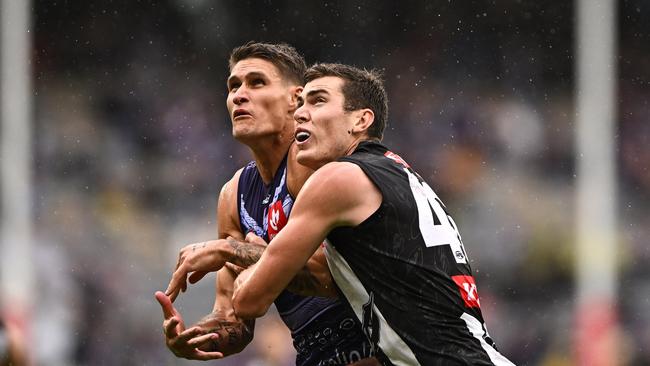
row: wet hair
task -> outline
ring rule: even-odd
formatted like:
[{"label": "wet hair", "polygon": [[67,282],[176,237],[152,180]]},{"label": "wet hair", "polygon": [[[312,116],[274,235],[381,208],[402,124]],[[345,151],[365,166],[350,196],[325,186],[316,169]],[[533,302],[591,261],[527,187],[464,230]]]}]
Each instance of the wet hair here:
[{"label": "wet hair", "polygon": [[387,94],[384,87],[382,77],[380,71],[361,69],[348,65],[332,63],[316,64],[307,69],[304,79],[306,84],[307,83],[319,78],[330,76],[338,77],[343,79],[342,93],[344,97],[344,110],[351,111],[367,108],[372,110],[374,114],[374,120],[368,131],[369,136],[381,140],[383,135],[387,121],[388,109],[388,101]]},{"label": "wet hair", "polygon": [[245,59],[254,58],[262,59],[270,62],[277,67],[281,75],[287,80],[294,82],[299,85],[304,85],[303,79],[306,68],[306,64],[303,57],[297,52],[295,48],[287,44],[282,43],[278,44],[262,43],[252,41],[241,46],[234,48],[231,53],[229,59],[229,69],[232,70],[236,63]]}]

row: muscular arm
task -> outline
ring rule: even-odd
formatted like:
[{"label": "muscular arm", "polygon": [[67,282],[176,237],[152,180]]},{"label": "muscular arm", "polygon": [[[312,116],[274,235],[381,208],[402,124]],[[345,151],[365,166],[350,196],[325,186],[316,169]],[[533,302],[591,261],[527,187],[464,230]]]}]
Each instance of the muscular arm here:
[{"label": "muscular arm", "polygon": [[[305,265],[298,271],[287,286],[286,289],[297,294],[305,296],[337,297],[337,293],[329,270],[323,250],[320,247],[309,259]],[[234,252],[233,258],[230,262],[244,268],[247,268],[257,263],[266,249],[266,246],[253,244],[232,238],[226,239]]]},{"label": "muscular arm", "polygon": [[[220,194],[217,211],[219,238],[228,240],[230,262],[244,268],[246,268],[258,262],[267,246],[250,243],[243,240],[243,235],[240,230],[237,191],[240,172],[239,170],[230,181],[224,185]],[[338,296],[322,248],[319,248],[301,269],[287,286],[287,290],[305,296],[311,296],[334,297]],[[288,162],[290,171],[288,182],[289,191],[295,197],[313,171],[299,164],[292,158]],[[290,154],[295,154],[295,149],[293,145]],[[215,307],[218,302],[215,298]]]},{"label": "muscular arm", "polygon": [[[312,255],[305,265],[292,280],[286,289],[292,292],[307,296],[338,297],[335,285],[328,267],[323,248],[319,247],[317,251]],[[314,170],[298,163],[296,158],[297,150],[297,146],[292,144],[289,151],[289,157],[287,161],[288,168],[287,181],[287,188],[292,197],[296,197],[309,177],[314,173]]]},{"label": "muscular arm", "polygon": [[[226,267],[222,268],[217,273],[215,303],[212,312],[187,329],[185,329],[181,314],[174,308],[172,302],[178,292],[173,292],[171,298],[158,291],[155,296],[162,307],[164,318],[163,326],[167,347],[178,357],[197,360],[215,359],[240,352],[253,340],[254,322],[241,320],[235,316],[231,301],[235,274]],[[223,187],[218,204],[218,228],[221,237],[234,236],[243,237],[229,214],[237,189],[232,184],[238,180],[239,172]],[[207,253],[207,242],[190,245],[192,254],[202,257]],[[194,247],[202,248],[194,253]],[[182,260],[182,255],[179,259],[179,265]],[[203,271],[201,277],[207,272]],[[185,284],[185,278],[181,283]]]},{"label": "muscular arm", "polygon": [[[203,350],[223,352],[224,356],[240,352],[252,341],[254,333],[254,320],[242,320],[235,315],[232,304],[233,288],[236,274],[226,267],[218,271],[216,283],[216,296],[213,311],[197,323],[207,333],[216,333],[220,335]],[[239,226],[237,204],[237,187],[240,171],[222,188],[217,208],[219,239],[226,239],[232,250],[232,263],[245,268],[255,264],[260,258],[267,246],[245,242]],[[287,289],[305,295],[336,296],[335,291],[323,252],[320,250],[310,259],[308,264],[299,271]]]},{"label": "muscular arm", "polygon": [[[217,272],[215,301],[212,313],[208,314],[199,322],[206,331],[219,334],[219,338],[210,344],[210,350],[223,352],[225,356],[240,352],[252,341],[254,332],[254,322],[243,320],[235,316],[231,300],[233,295],[233,287],[236,276],[232,271],[225,267]],[[218,234],[220,239],[232,238],[232,240],[243,239],[238,222],[237,201],[237,185],[241,171],[240,169],[230,181],[225,184],[220,193],[217,209]]]},{"label": "muscular arm", "polygon": [[215,333],[220,336],[216,339],[212,340],[208,347],[207,351],[217,351],[222,352],[225,356],[241,352],[253,339],[254,331],[254,321],[241,319],[235,316],[231,301],[233,293],[233,283],[237,275],[225,267],[217,274],[217,293],[214,306],[213,311],[198,322],[206,333]]},{"label": "muscular arm", "polygon": [[[222,352],[225,356],[240,352],[252,341],[254,333],[254,320],[242,320],[235,315],[232,304],[233,288],[236,275],[229,268],[225,267],[217,272],[216,287],[216,294],[213,311],[199,321],[196,325],[201,327],[207,333],[216,333],[220,336],[212,341],[203,350],[213,352]],[[242,267],[248,267],[257,262],[267,246],[245,242],[239,226],[237,204],[237,184],[239,177],[239,172],[222,188],[217,208],[219,239],[226,239],[232,250],[232,257],[231,262]],[[301,270],[301,274],[295,277],[290,289],[304,295],[336,296],[323,252],[321,251],[310,260],[310,264]]]},{"label": "muscular arm", "polygon": [[[240,240],[242,235],[238,230],[237,208],[232,179],[224,188],[220,197],[218,216],[220,236],[231,235],[225,239],[211,240],[187,245],[180,250],[177,264],[165,293],[173,302],[180,292],[187,291],[187,282],[196,283],[208,273],[221,270],[227,262],[239,267],[246,268],[259,260],[267,245],[262,239],[249,232],[245,241]],[[325,258],[321,253],[317,253],[307,264],[290,285],[289,289],[297,293],[307,296],[320,296],[337,297]]]},{"label": "muscular arm", "polygon": [[250,275],[234,293],[233,303],[236,314],[243,318],[252,318],[262,316],[273,301],[305,264],[317,249],[329,231],[338,226],[356,226],[372,214],[381,204],[381,194],[359,167],[353,164],[337,162],[328,164],[315,173],[307,182],[298,196],[293,208],[291,216],[286,226],[274,239],[273,244],[267,248]]}]

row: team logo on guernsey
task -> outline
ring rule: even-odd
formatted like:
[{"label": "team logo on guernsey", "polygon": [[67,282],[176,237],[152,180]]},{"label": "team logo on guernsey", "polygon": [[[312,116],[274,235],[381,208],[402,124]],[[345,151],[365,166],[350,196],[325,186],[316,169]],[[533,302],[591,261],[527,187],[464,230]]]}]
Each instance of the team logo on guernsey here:
[{"label": "team logo on guernsey", "polygon": [[480,308],[479,298],[476,285],[473,276],[459,275],[451,276],[451,277],[458,287],[460,291],[461,298],[462,298],[466,307],[473,308]]},{"label": "team logo on guernsey", "polygon": [[268,214],[268,229],[267,229],[269,240],[273,239],[276,234],[285,226],[287,222],[287,218],[284,212],[283,208],[282,201],[276,201],[269,207]]},{"label": "team logo on guernsey", "polygon": [[403,160],[400,156],[390,151],[388,151],[383,155],[391,159],[407,168],[410,168],[410,165]]}]

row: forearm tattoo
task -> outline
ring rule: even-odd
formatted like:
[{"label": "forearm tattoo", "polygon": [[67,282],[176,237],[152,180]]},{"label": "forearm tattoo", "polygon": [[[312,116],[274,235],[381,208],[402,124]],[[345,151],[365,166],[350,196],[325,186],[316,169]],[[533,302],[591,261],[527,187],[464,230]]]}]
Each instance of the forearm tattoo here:
[{"label": "forearm tattoo", "polygon": [[265,246],[239,241],[233,238],[226,239],[234,251],[234,256],[231,262],[239,266],[246,268],[257,262],[260,258],[265,249]]},{"label": "forearm tattoo", "polygon": [[[239,266],[246,268],[256,263],[260,258],[266,247],[261,245],[239,241],[233,238],[228,238],[227,241],[233,249],[235,254],[231,262]],[[287,290],[305,296],[313,296],[318,294],[321,285],[317,277],[312,274],[306,266],[300,270],[287,286]]]},{"label": "forearm tattoo", "polygon": [[228,355],[240,352],[247,346],[253,338],[254,328],[254,320],[238,321],[229,320],[224,318],[217,312],[214,312],[203,318],[199,323],[203,324],[204,331],[207,333],[216,333],[220,336],[215,340],[210,341],[207,351],[214,352],[221,352],[225,355]]},{"label": "forearm tattoo", "polygon": [[319,289],[321,286],[320,282],[317,277],[312,274],[306,266],[298,272],[287,286],[287,290],[300,295],[305,296],[315,296],[319,294]]}]

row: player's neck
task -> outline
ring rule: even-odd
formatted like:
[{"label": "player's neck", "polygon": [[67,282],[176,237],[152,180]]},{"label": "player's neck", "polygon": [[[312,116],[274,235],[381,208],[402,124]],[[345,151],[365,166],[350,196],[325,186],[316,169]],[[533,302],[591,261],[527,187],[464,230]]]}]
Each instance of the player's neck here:
[{"label": "player's neck", "polygon": [[361,142],[368,141],[370,140],[370,138],[366,136],[362,136],[352,141],[342,156],[347,156],[352,154],[357,148]]},{"label": "player's neck", "polygon": [[268,185],[273,179],[278,169],[289,149],[294,139],[280,139],[276,139],[259,141],[256,145],[248,145],[253,154],[254,159],[256,162],[257,168],[264,183]]}]

